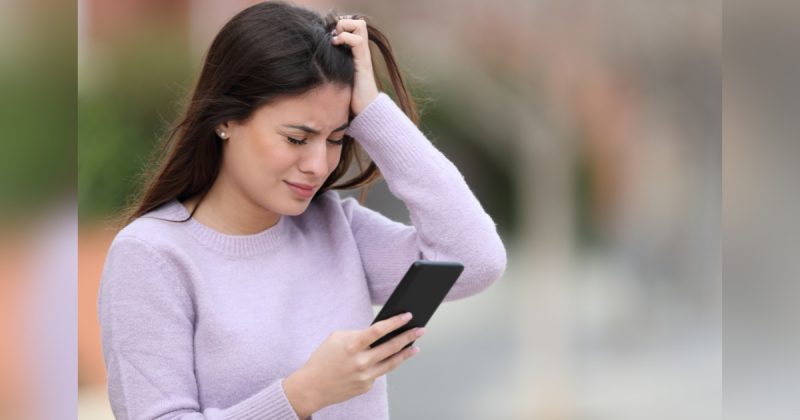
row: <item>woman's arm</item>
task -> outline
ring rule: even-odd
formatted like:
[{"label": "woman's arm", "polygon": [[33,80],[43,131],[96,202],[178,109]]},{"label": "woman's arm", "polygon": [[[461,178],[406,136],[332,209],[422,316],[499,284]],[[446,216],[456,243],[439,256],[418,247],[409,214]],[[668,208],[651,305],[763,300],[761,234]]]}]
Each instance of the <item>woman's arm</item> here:
[{"label": "woman's arm", "polygon": [[298,418],[284,392],[281,379],[274,381],[256,394],[248,396],[230,407],[200,410],[196,378],[194,374],[193,331],[194,316],[191,300],[176,269],[147,244],[136,237],[115,237],[107,257],[101,281],[98,304],[104,359],[107,367],[109,399],[116,419],[244,419],[261,418],[294,420]]},{"label": "woman's arm", "polygon": [[507,262],[506,251],[492,219],[484,210],[458,170],[426,137],[386,93],[382,93],[352,120],[347,133],[357,140],[380,169],[391,192],[407,206],[413,226],[409,226],[393,221],[374,211],[362,206],[353,198],[343,199],[342,204],[357,241],[368,280],[374,304],[383,304],[408,268],[415,259],[441,260],[456,260],[466,265],[464,271],[445,300],[453,300],[473,295],[485,289],[502,276]]}]

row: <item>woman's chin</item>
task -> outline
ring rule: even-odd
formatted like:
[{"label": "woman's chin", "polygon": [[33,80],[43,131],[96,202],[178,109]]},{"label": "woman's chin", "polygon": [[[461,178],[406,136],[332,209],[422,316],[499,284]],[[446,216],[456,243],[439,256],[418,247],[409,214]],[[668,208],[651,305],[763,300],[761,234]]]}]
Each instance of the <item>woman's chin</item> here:
[{"label": "woman's chin", "polygon": [[304,201],[292,199],[290,203],[282,209],[281,214],[289,216],[297,216],[303,214],[307,210],[309,203],[310,205],[310,200]]}]

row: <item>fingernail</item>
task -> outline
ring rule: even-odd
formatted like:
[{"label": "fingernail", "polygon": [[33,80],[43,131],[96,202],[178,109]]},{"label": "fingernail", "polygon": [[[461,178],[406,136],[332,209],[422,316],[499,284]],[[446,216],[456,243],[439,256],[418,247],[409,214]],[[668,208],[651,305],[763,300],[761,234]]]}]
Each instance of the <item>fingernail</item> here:
[{"label": "fingernail", "polygon": [[411,319],[412,318],[412,314],[409,312],[404,314],[403,314],[401,319],[404,321],[407,321]]},{"label": "fingernail", "polygon": [[419,347],[413,347],[411,351],[411,354],[414,355],[418,353],[419,353],[420,349]]},{"label": "fingernail", "polygon": [[331,32],[330,31],[331,35],[335,35],[337,34],[337,30],[334,28]]},{"label": "fingernail", "polygon": [[416,336],[419,337],[423,336],[425,333],[425,329],[423,328],[419,328],[415,333]]},{"label": "fingernail", "polygon": [[335,35],[332,39],[332,42],[336,42],[338,37],[336,36]]}]

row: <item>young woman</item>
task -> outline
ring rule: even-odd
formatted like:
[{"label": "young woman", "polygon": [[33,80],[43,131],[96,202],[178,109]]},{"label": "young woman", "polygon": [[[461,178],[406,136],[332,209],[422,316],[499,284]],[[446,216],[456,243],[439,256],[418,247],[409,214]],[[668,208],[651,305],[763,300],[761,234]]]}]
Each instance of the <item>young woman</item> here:
[{"label": "young woman", "polygon": [[[407,322],[401,315],[372,325],[373,305],[383,305],[412,262],[418,259],[461,261],[466,267],[445,300],[454,300],[477,294],[501,277],[506,265],[506,252],[495,225],[470,190],[459,170],[418,130],[413,101],[402,80],[385,37],[364,18],[320,14],[279,1],[251,5],[227,23],[213,41],[184,114],[167,139],[164,158],[151,168],[150,177],[110,247],[101,282],[98,304],[111,407],[118,419],[388,419],[386,375],[416,352],[416,347],[402,348],[422,333],[415,329],[372,349],[369,344]],[[350,198],[342,199],[334,189],[364,187],[375,181],[382,173],[391,192],[408,206],[413,227],[393,221]],[[380,49],[401,106],[380,90],[368,45],[370,40]],[[350,181],[336,185],[355,161],[360,167]],[[373,161],[365,170],[360,164],[360,149]]]}]

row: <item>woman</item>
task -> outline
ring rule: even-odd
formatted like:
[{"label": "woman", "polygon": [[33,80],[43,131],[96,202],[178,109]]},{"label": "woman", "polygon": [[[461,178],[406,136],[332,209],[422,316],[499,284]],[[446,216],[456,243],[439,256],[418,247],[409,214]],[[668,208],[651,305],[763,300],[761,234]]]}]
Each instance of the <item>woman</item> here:
[{"label": "woman", "polygon": [[[466,267],[445,300],[455,300],[479,293],[503,275],[507,255],[494,225],[453,164],[416,127],[416,112],[385,37],[363,18],[319,14],[287,3],[269,2],[248,7],[229,21],[213,41],[184,114],[168,138],[163,160],[151,168],[150,177],[111,246],[103,271],[98,304],[111,407],[119,419],[298,419],[388,419],[386,375],[417,351],[415,347],[401,349],[419,336],[417,328],[372,349],[369,344],[407,322],[401,315],[372,325],[372,305],[383,305],[413,260],[460,260]],[[413,226],[398,223],[333,190],[368,186],[379,177],[379,169],[392,193],[407,205]],[[380,90],[367,42],[373,41],[382,53],[401,106]],[[361,170],[350,181],[333,186],[347,173],[354,159]],[[358,153],[362,148],[374,163],[363,169]]]}]

